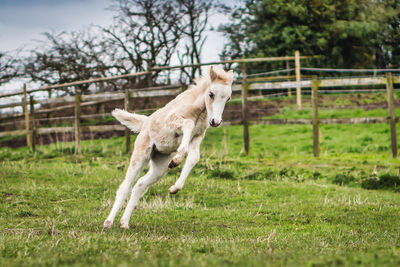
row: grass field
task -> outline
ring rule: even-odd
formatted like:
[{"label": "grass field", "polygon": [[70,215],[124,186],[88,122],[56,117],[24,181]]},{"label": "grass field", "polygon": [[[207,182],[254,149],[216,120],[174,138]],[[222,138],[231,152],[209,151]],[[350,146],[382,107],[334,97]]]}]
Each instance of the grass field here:
[{"label": "grass field", "polygon": [[[355,109],[319,109],[318,114],[320,119],[333,118],[344,118],[365,117],[387,117],[388,112],[387,109],[379,109],[365,110],[361,108],[357,108]],[[309,108],[304,108],[299,112],[296,107],[287,107],[280,110],[280,112],[274,115],[266,117],[264,118],[285,119],[312,119],[312,111],[311,107]],[[400,109],[396,109],[396,117],[400,116]]]},{"label": "grass field", "polygon": [[321,158],[312,158],[312,136],[311,125],[250,126],[251,155],[244,155],[242,147],[242,127],[233,126],[210,129],[202,145],[202,158],[189,177],[184,189],[175,196],[168,196],[167,190],[177,178],[180,168],[172,171],[149,190],[132,216],[129,230],[119,229],[118,220],[112,229],[103,232],[102,225],[114,200],[115,192],[125,173],[129,157],[124,151],[123,138],[84,141],[81,155],[73,156],[73,143],[60,143],[39,147],[35,154],[24,148],[12,149],[0,148],[0,252],[0,266],[40,265],[183,266],[275,266],[283,265],[302,266],[350,265],[391,266],[400,265],[400,195],[399,160],[391,158],[388,124],[371,125],[321,125]]}]

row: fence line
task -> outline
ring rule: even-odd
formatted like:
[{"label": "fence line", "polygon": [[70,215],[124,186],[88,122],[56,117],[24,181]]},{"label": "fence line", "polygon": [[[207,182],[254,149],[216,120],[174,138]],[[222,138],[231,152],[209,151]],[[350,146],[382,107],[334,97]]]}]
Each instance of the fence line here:
[{"label": "fence line", "polygon": [[[69,87],[78,85],[95,83],[115,80],[120,79],[146,75],[150,74],[154,71],[165,70],[177,69],[182,68],[203,66],[223,64],[232,63],[241,63],[260,62],[283,61],[289,60],[293,60],[297,57],[289,56],[282,57],[272,57],[240,59],[231,60],[227,60],[197,64],[176,65],[172,66],[153,66],[150,71],[145,71],[121,75],[117,75],[110,77],[93,78],[88,80],[78,81],[55,85],[51,85],[42,87],[35,89],[28,90],[28,93],[31,93],[41,91],[46,91],[54,89]],[[21,95],[25,92],[22,91],[0,95],[0,98]],[[297,59],[305,59],[317,57],[318,56],[302,56]]]},{"label": "fence line", "polygon": [[289,72],[289,73],[295,70],[295,68],[288,68],[290,69],[285,69],[272,71],[259,73],[248,74],[247,77],[252,77],[266,75],[276,74],[281,73],[285,73]]},{"label": "fence line", "polygon": [[[397,144],[396,125],[395,108],[394,103],[393,88],[393,84],[396,80],[397,82],[400,80],[394,78],[391,73],[387,73],[384,81],[386,85],[388,106],[389,116],[386,120],[388,120],[390,125],[391,141],[391,147],[393,159],[397,157]],[[312,113],[313,135],[313,146],[314,156],[317,157],[319,156],[319,129],[318,106],[318,88],[324,85],[323,81],[317,79],[316,75],[312,81],[312,107],[313,111]],[[383,80],[376,80],[376,79],[372,81],[377,81],[380,85]]]},{"label": "fence line", "polygon": [[[361,117],[359,118],[333,118],[319,119],[319,125],[340,124],[376,124],[389,123],[389,118],[383,117]],[[312,119],[267,119],[255,120],[252,119],[248,120],[249,126],[257,124],[260,125],[312,125]],[[125,132],[126,128],[121,125],[95,125],[81,126],[81,132],[105,132],[114,131]],[[74,126],[64,126],[62,127],[54,127],[38,128],[36,132],[38,134],[67,133],[74,133]],[[27,132],[24,130],[13,130],[11,131],[6,131],[0,132],[0,138],[12,135],[15,136],[24,136]],[[234,120],[230,121],[224,121],[221,126],[238,125],[242,125],[242,120]],[[400,122],[400,118],[395,118],[395,122],[398,123]],[[242,112],[241,110],[236,112]]]},{"label": "fence line", "polygon": [[[128,89],[132,93],[132,97],[146,97],[161,96],[172,95],[176,94],[181,91],[182,85],[172,85],[170,86],[166,86],[152,87],[140,89]],[[86,95],[82,95],[82,101],[94,100],[99,99],[107,99],[120,100],[124,98],[123,93],[119,92],[113,93],[107,92],[102,93],[92,94]],[[69,102],[74,102],[74,96],[65,96],[61,97],[47,99],[35,101],[35,104],[57,104]],[[22,102],[17,102],[9,104],[4,104],[0,105],[0,109],[25,105],[28,102],[24,101],[20,101]]]},{"label": "fence line", "polygon": [[[294,57],[286,57],[247,59],[236,60],[177,66],[154,67],[145,72],[89,80],[51,86],[47,86],[32,90],[27,90],[25,86],[23,92],[24,97],[22,102],[0,105],[1,109],[12,105],[25,107],[23,114],[9,116],[6,118],[15,118],[25,116],[25,130],[6,131],[0,133],[0,137],[11,135],[26,135],[28,144],[34,151],[36,134],[60,133],[73,133],[75,142],[75,154],[80,152],[80,137],[82,132],[90,132],[125,131],[126,141],[126,150],[130,151],[130,131],[120,125],[107,125],[81,126],[81,118],[102,117],[108,115],[104,111],[100,114],[82,115],[81,108],[86,106],[103,105],[110,102],[123,100],[125,109],[129,109],[129,102],[133,99],[142,97],[171,96],[182,92],[182,85],[172,85],[161,87],[152,87],[151,81],[147,81],[149,88],[138,90],[125,88],[124,92],[108,93],[101,92],[97,94],[81,95],[79,88],[81,84],[98,82],[100,87],[104,86],[102,82],[142,75],[148,75],[153,71],[194,66],[200,66],[216,64],[239,63],[242,74],[238,84],[233,85],[233,92],[241,92],[242,108],[241,107],[243,131],[245,152],[249,153],[250,147],[249,125],[254,121],[249,118],[248,101],[268,97],[290,94],[292,88],[296,88],[296,96],[297,108],[301,111],[301,88],[311,88],[312,96],[312,120],[303,119],[291,120],[273,119],[257,121],[262,124],[313,124],[313,147],[315,157],[319,155],[319,125],[329,123],[389,123],[391,129],[392,151],[393,157],[397,157],[397,143],[395,125],[398,120],[394,115],[393,83],[400,83],[400,76],[388,75],[384,77],[352,77],[328,79],[324,78],[319,80],[315,77],[311,80],[303,80],[306,76],[301,77],[300,59],[309,57],[301,57],[297,51]],[[329,90],[319,90],[319,88],[370,85],[385,85],[388,93],[389,118],[364,118],[342,119],[318,119],[318,94]],[[252,78],[247,75],[246,64],[250,62],[265,61],[295,60],[295,76]],[[76,93],[74,97],[67,96],[54,99],[35,101],[29,93],[60,88],[74,86]],[[64,127],[36,128],[36,122],[67,119],[74,119],[74,127]],[[74,116],[42,119],[35,118],[35,114],[50,113],[61,110],[74,109]],[[288,92],[271,94],[267,96],[248,96],[249,92],[257,90],[275,90],[278,89],[289,89]],[[75,103],[35,111],[34,104],[55,104],[73,102]],[[296,81],[270,81],[273,79],[296,79]],[[22,94],[17,93],[2,95],[0,97],[6,97]],[[274,73],[286,72],[290,73],[291,69],[283,71],[277,71]],[[346,90],[354,93],[357,90]],[[312,68],[302,68],[308,70]],[[146,109],[151,111],[156,109]]]},{"label": "fence line", "polygon": [[[169,70],[190,67],[195,67],[218,64],[227,64],[238,63],[242,66],[242,70],[246,70],[246,63],[255,62],[261,62],[284,61],[295,60],[297,65],[300,59],[313,58],[314,56],[309,57],[305,56],[300,57],[299,51],[296,51],[295,56],[260,58],[256,58],[228,60],[198,64],[194,64],[170,66],[153,66],[146,71],[109,77],[95,78],[82,81],[78,81],[55,85],[46,86],[31,90],[27,90],[25,86],[23,91],[0,95],[0,98],[14,96],[24,94],[24,100],[21,102],[2,105],[0,108],[4,108],[18,106],[25,106],[25,114],[27,143],[33,151],[35,147],[35,139],[34,137],[36,129],[34,129],[35,121],[33,112],[35,103],[42,104],[53,104],[56,102],[66,102],[71,99],[70,97],[59,98],[55,100],[51,99],[34,102],[32,95],[30,100],[31,117],[27,112],[27,95],[39,91],[48,91],[50,96],[53,89],[69,87],[75,87],[75,103],[72,105],[67,105],[38,111],[36,114],[45,113],[49,113],[74,108],[75,119],[74,117],[75,153],[79,153],[80,147],[80,141],[81,129],[80,125],[81,111],[81,107],[86,106],[102,104],[112,101],[124,99],[124,104],[127,109],[130,97],[142,97],[163,96],[167,95],[165,90],[149,90],[143,91],[131,90],[111,96],[107,94],[107,99],[96,100],[92,101],[85,101],[92,96],[81,96],[79,85],[86,84],[99,83],[100,88],[104,87],[104,82],[114,80],[139,76],[147,76],[147,86],[152,87],[151,73],[155,71]],[[129,132],[126,130],[126,149],[129,150]],[[170,95],[177,95],[183,88],[179,88],[172,92],[168,91]],[[248,133],[247,129],[247,141],[245,147],[249,148]],[[247,103],[247,94],[243,101]],[[94,98],[103,98],[98,95]],[[247,118],[244,122],[246,125]],[[245,80],[242,84],[246,84]],[[11,117],[19,117],[15,115]],[[29,126],[33,127],[31,130]],[[296,71],[299,72],[298,68]]]},{"label": "fence line", "polygon": [[301,68],[301,70],[311,71],[330,72],[400,72],[400,69],[341,69],[323,68]]},{"label": "fence line", "polygon": [[[324,79],[318,81],[320,82],[319,87],[333,87],[354,86],[377,85],[386,85],[386,78],[382,77],[370,77],[352,78],[344,77],[346,78]],[[249,89],[256,89],[260,90],[261,89],[265,90],[272,89],[282,89],[299,87],[302,88],[312,88],[312,80],[304,80],[299,82],[290,81],[276,82],[266,82],[262,83],[260,82],[252,83]],[[393,76],[393,83],[400,83],[400,76]]]}]

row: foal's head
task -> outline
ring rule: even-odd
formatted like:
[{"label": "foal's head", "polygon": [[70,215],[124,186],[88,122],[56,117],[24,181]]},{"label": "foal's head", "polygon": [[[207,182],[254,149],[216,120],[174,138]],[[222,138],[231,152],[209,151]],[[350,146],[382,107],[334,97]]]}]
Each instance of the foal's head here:
[{"label": "foal's head", "polygon": [[227,72],[220,68],[211,66],[209,74],[211,80],[211,84],[206,93],[205,99],[206,107],[208,114],[208,118],[210,126],[217,127],[221,124],[222,120],[222,115],[226,102],[231,98],[232,90],[231,86],[233,81],[233,71],[231,70]]}]

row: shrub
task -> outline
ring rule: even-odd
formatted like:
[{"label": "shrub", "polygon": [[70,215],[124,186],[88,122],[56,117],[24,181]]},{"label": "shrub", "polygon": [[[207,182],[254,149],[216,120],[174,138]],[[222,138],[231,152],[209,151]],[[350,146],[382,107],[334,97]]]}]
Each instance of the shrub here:
[{"label": "shrub", "polygon": [[322,178],[322,174],[320,172],[316,171],[315,170],[312,174],[312,177],[311,178],[315,180],[320,179],[318,178]]},{"label": "shrub", "polygon": [[293,169],[285,168],[284,168],[280,170],[279,173],[280,176],[293,176],[295,173]]},{"label": "shrub", "polygon": [[273,170],[269,169],[264,169],[257,171],[253,171],[248,173],[243,176],[243,179],[252,180],[260,180],[269,179],[269,180],[275,177],[275,173]]},{"label": "shrub", "polygon": [[235,179],[236,177],[234,171],[227,169],[221,169],[217,168],[219,169],[214,169],[208,172],[208,178],[216,178],[231,179]]},{"label": "shrub", "polygon": [[385,173],[378,176],[369,177],[362,180],[361,185],[362,188],[369,189],[388,189],[393,188],[397,190],[397,189],[400,185],[400,178],[398,175],[388,174],[390,173]]},{"label": "shrub", "polygon": [[331,182],[335,184],[342,185],[347,185],[356,181],[356,179],[353,175],[349,174],[337,174],[332,178]]}]

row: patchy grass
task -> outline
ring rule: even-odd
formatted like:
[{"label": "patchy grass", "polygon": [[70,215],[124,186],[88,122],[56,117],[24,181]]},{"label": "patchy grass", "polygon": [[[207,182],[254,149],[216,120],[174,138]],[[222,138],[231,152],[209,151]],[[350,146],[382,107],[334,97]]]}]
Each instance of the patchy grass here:
[{"label": "patchy grass", "polygon": [[244,155],[242,147],[242,128],[238,126],[210,129],[202,145],[202,158],[191,174],[184,189],[175,196],[168,196],[167,190],[179,176],[180,168],[169,172],[160,182],[151,187],[130,220],[131,230],[123,230],[115,226],[107,231],[102,231],[102,224],[110,209],[117,189],[124,176],[130,157],[124,151],[124,138],[82,141],[82,155],[74,156],[73,143],[58,143],[40,147],[34,154],[25,148],[12,149],[0,148],[0,266],[46,265],[81,265],[186,266],[306,266],[345,265],[391,266],[400,265],[399,212],[400,200],[398,191],[400,166],[398,160],[390,158],[390,144],[388,124],[370,125],[329,125],[321,127],[321,158],[312,158],[312,126],[302,125],[272,126],[250,126],[251,155]]}]

